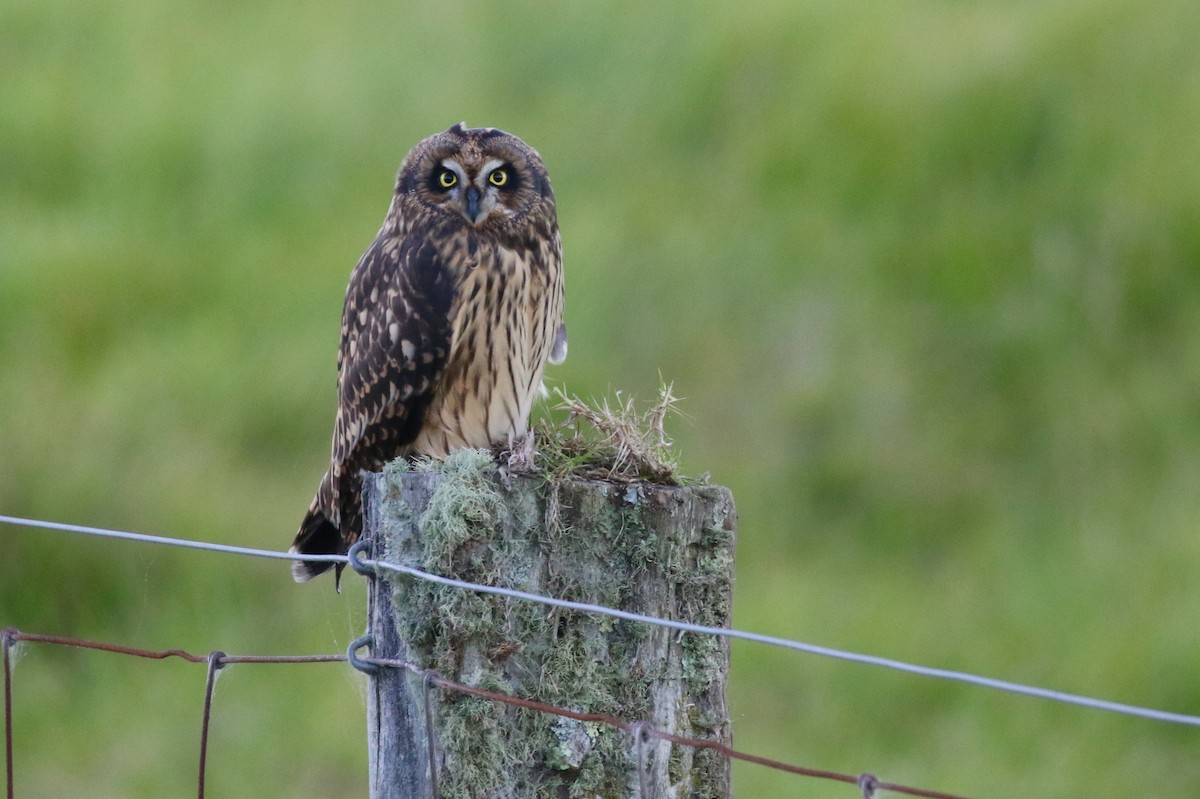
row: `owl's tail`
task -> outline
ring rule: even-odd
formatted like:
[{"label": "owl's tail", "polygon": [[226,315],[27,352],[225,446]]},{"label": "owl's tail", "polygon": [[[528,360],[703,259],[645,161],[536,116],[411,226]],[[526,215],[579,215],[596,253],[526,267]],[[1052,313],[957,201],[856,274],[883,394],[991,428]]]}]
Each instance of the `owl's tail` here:
[{"label": "owl's tail", "polygon": [[[297,554],[344,554],[346,549],[343,537],[337,524],[329,518],[327,509],[332,508],[331,476],[326,473],[294,540],[289,552]],[[292,574],[296,582],[305,582],[328,570],[334,564],[317,562],[294,561],[292,565]],[[339,579],[343,564],[338,564],[337,572]]]}]

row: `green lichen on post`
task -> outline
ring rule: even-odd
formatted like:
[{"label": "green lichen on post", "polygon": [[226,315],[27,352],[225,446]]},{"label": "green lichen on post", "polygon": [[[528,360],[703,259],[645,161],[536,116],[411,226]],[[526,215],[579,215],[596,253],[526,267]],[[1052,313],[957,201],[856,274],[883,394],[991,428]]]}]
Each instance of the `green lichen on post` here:
[{"label": "green lichen on post", "polygon": [[[378,522],[386,558],[447,577],[717,626],[728,625],[731,587],[733,508],[727,491],[716,486],[674,486],[634,481],[616,473],[595,480],[603,458],[587,457],[588,480],[566,471],[533,469],[491,452],[464,449],[439,462],[396,463],[386,468]],[[728,740],[723,690],[729,649],[720,638],[676,634],[665,629],[403,578],[393,581],[395,624],[412,660],[460,682],[579,711],[647,721],[679,734]],[[636,783],[627,733],[605,724],[582,722],[437,689],[441,795],[448,797],[627,797]],[[661,774],[680,786],[674,797],[727,796],[728,765],[687,748],[672,747]]]}]

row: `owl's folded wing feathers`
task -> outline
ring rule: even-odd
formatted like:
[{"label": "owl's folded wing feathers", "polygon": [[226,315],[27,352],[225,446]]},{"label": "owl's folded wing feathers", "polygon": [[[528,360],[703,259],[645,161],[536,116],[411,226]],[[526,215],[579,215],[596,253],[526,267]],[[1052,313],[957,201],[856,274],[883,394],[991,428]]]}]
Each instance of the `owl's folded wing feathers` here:
[{"label": "owl's folded wing feathers", "polygon": [[[361,531],[359,470],[376,469],[415,438],[447,357],[451,334],[452,276],[440,261],[435,248],[424,240],[380,234],[360,259],[351,276],[344,307],[338,361],[338,402],[333,439],[331,464],[300,527],[290,551],[311,554],[344,553]],[[292,575],[302,582],[328,569],[328,564],[295,562]]]}]

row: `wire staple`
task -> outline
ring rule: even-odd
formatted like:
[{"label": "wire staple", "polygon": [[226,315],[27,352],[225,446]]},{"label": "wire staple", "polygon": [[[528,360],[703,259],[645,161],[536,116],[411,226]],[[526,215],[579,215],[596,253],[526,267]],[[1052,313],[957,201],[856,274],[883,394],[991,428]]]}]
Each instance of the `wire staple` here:
[{"label": "wire staple", "polygon": [[356,669],[367,674],[377,674],[379,667],[377,664],[360,658],[357,653],[361,648],[374,646],[374,636],[368,633],[351,642],[347,649],[346,656],[347,661]]}]

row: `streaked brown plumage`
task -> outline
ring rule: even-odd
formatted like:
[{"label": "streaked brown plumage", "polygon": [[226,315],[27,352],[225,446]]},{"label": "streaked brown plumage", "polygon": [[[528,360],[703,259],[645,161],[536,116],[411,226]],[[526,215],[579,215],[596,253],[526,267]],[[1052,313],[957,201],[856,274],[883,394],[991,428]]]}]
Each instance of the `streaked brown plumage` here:
[{"label": "streaked brown plumage", "polygon": [[[415,145],[400,168],[392,203],[381,229],[353,271],[346,294],[338,359],[338,403],[330,464],[292,546],[293,553],[343,554],[361,533],[361,470],[379,470],[386,461],[402,455],[442,456],[461,447],[489,447],[523,433],[548,360],[558,364],[566,354],[561,247],[552,188],[539,154],[515,137],[494,129],[467,129],[460,123]],[[326,570],[328,565],[296,561],[292,575],[302,582]]]}]

